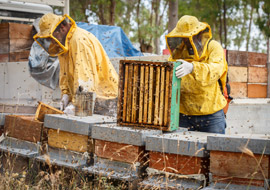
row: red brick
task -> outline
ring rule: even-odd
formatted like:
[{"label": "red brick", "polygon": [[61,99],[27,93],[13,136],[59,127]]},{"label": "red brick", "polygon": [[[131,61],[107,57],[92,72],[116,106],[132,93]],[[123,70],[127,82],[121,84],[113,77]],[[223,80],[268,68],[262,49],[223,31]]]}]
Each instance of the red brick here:
[{"label": "red brick", "polygon": [[248,65],[250,66],[261,65],[266,66],[267,60],[267,54],[259,53],[252,52],[248,52]]},{"label": "red brick", "polygon": [[209,159],[210,158],[204,158],[188,156],[173,154],[164,153],[156,152],[150,152],[149,154],[149,158],[150,162],[149,163],[149,167],[162,171],[163,171],[180,174],[185,175],[194,174],[198,174],[202,173],[203,174],[208,175]]},{"label": "red brick", "polygon": [[[227,152],[215,151],[211,151],[210,154],[210,172],[214,175],[212,176],[217,176],[230,179],[232,178],[236,178],[236,182],[238,177],[240,182],[244,178],[245,179],[264,180],[264,175],[268,180],[269,176],[269,155],[261,155],[255,154],[254,157],[241,153]],[[259,166],[258,168],[258,163],[260,160],[260,164],[261,168]],[[249,180],[245,181],[249,182]]]},{"label": "red brick", "polygon": [[237,51],[227,50],[228,54],[227,52],[228,59],[227,57],[228,63],[228,65],[231,66],[242,66],[247,67],[248,65],[248,53],[244,51]]},{"label": "red brick", "polygon": [[96,139],[95,142],[95,152],[98,157],[100,157],[118,161],[130,163],[138,162],[143,163],[146,161],[146,154],[144,148],[145,147],[139,146],[131,145],[114,142],[105,141]]},{"label": "red brick", "polygon": [[246,98],[247,96],[247,83],[233,82],[228,83],[230,84],[231,88],[231,96],[234,98]]},{"label": "red brick", "polygon": [[248,70],[248,82],[251,83],[267,83],[267,68],[263,67],[249,67]]},{"label": "red brick", "polygon": [[248,84],[248,98],[266,98],[267,96],[267,85],[265,84]]}]

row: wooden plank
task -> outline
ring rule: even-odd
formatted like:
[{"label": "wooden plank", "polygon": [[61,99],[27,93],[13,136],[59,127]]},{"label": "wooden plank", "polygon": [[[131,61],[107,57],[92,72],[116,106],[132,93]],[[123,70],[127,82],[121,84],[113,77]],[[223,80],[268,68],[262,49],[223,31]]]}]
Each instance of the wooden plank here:
[{"label": "wooden plank", "polygon": [[243,98],[247,97],[247,83],[234,82],[230,82],[231,90],[231,96],[234,98]]},{"label": "wooden plank", "polygon": [[127,99],[127,114],[126,121],[129,122],[131,121],[131,117],[132,101],[132,93],[133,87],[132,89],[133,75],[133,65],[129,65],[129,71],[128,84]]},{"label": "wooden plank", "polygon": [[247,82],[248,78],[247,69],[248,71],[247,67],[230,66],[228,68],[228,72],[229,82]]},{"label": "wooden plank", "polygon": [[[5,54],[0,54],[0,62],[9,62],[9,54],[8,53],[5,53]],[[0,48],[1,49],[1,48]],[[1,51],[1,50],[0,50]]]},{"label": "wooden plank", "polygon": [[29,50],[25,50],[27,51],[17,52],[13,52],[9,53],[9,62],[19,62],[28,61],[28,59],[30,52]]},{"label": "wooden plank", "polygon": [[149,88],[149,66],[146,66],[145,71],[145,83],[144,98],[144,104],[143,109],[144,113],[143,118],[143,123],[147,123],[148,115],[148,104]]},{"label": "wooden plank", "polygon": [[[246,154],[230,152],[212,151],[210,153],[210,171],[213,175],[227,177],[234,177],[247,179],[251,179],[264,180],[264,175],[268,180],[269,176],[269,155],[263,155],[261,159],[261,155],[255,154],[254,157],[250,156]],[[258,166],[257,160],[258,161],[261,160],[261,163],[260,161],[261,170]]]},{"label": "wooden plank", "polygon": [[181,155],[165,153],[158,152],[154,152],[150,151],[149,156],[149,167],[162,171],[179,174],[186,175],[199,174],[203,174],[208,175],[209,169],[209,158],[205,158],[190,156]]},{"label": "wooden plank", "polygon": [[249,67],[248,72],[248,82],[251,83],[267,83],[267,68],[265,67]]},{"label": "wooden plank", "polygon": [[41,102],[40,101],[37,109],[37,110],[35,114],[35,119],[40,121],[43,122],[44,122],[45,114],[63,114],[63,112],[53,107],[48,105]]},{"label": "wooden plank", "polygon": [[34,117],[34,116],[14,115],[6,115],[5,118],[4,132],[7,136],[15,138],[22,140],[33,142],[41,141],[41,137],[43,128],[43,122],[36,121]]},{"label": "wooden plank", "polygon": [[266,98],[267,96],[267,84],[248,84],[247,89],[248,87],[248,93],[247,91],[248,95],[247,94],[248,98]]},{"label": "wooden plank", "polygon": [[28,39],[32,40],[33,38],[33,34],[32,29],[33,31],[33,25],[17,23],[1,23],[0,26],[0,39]]},{"label": "wooden plank", "polygon": [[137,98],[138,86],[138,65],[134,65],[134,69],[133,84],[132,100],[132,111],[131,122],[136,123],[137,117],[137,111],[138,107],[137,102],[138,96]]},{"label": "wooden plank", "polygon": [[229,53],[227,53],[228,57],[227,59],[228,61],[228,65],[231,66],[240,66],[247,67],[248,65],[248,52],[244,51],[239,51],[231,50],[226,51]]},{"label": "wooden plank", "polygon": [[163,125],[164,108],[164,99],[165,87],[164,83],[165,85],[165,67],[162,67],[161,70],[161,81],[160,96],[160,106],[159,110],[160,108],[159,117],[159,125]]},{"label": "wooden plank", "polygon": [[114,142],[105,141],[96,139],[95,146],[95,154],[99,157],[106,158],[112,160],[130,163],[134,164],[132,163],[138,162],[142,163],[146,160],[144,158],[146,157],[144,147],[140,146],[131,145]]},{"label": "wooden plank", "polygon": [[129,67],[127,63],[125,66],[125,77],[124,82],[125,80],[124,85],[124,91],[123,106],[123,115],[122,117],[123,121],[126,121],[127,105],[127,101],[128,87],[128,81]]},{"label": "wooden plank", "polygon": [[165,84],[166,82],[165,89],[165,98],[164,113],[164,125],[167,126],[168,122],[168,117],[169,117],[168,113],[169,101],[170,103],[169,99],[169,95],[170,81],[170,73],[168,69],[166,69],[166,79]]},{"label": "wooden plank", "polygon": [[152,122],[153,117],[152,119],[153,106],[152,108],[153,102],[153,93],[154,77],[154,70],[153,65],[150,65],[149,83],[149,95],[148,110],[148,123],[152,123]]},{"label": "wooden plank", "polygon": [[248,65],[251,66],[255,66],[257,65],[262,66],[266,66],[267,60],[267,54],[261,53],[252,52],[248,52]]},{"label": "wooden plank", "polygon": [[10,39],[10,47],[9,52],[14,52],[25,51],[30,50],[31,47],[33,42],[35,42],[31,39]]},{"label": "wooden plank", "polygon": [[88,137],[87,135],[83,135],[72,133],[67,132],[63,131],[53,130],[55,129],[49,129],[48,132],[48,145],[52,147],[59,148],[67,150],[70,150],[78,152],[89,152],[89,150],[93,150],[94,148],[90,146],[90,148],[88,142]]},{"label": "wooden plank", "polygon": [[[123,60],[120,60],[119,67],[119,78],[118,89],[117,106],[117,123],[121,122],[123,119],[123,105],[124,87],[124,76],[125,70]],[[100,112],[100,109],[96,110],[97,106],[101,103],[105,103],[104,101],[98,102],[100,101],[97,101],[99,98],[97,98],[94,108],[95,112]],[[104,109],[102,109],[101,112],[104,112]]]},{"label": "wooden plank", "polygon": [[139,103],[139,121],[137,122],[142,123],[143,121],[143,111],[144,111],[143,107],[144,103],[143,105],[144,101],[143,103],[144,97],[144,79],[145,81],[144,76],[145,66],[140,66],[140,88]]},{"label": "wooden plank", "polygon": [[158,125],[159,121],[159,105],[160,101],[159,97],[160,93],[160,67],[157,67],[156,70],[156,79],[155,83],[156,81],[155,89],[156,87],[155,92],[155,103],[154,107],[155,105],[154,110],[154,125]]},{"label": "wooden plank", "polygon": [[249,186],[255,186],[264,187],[264,182],[265,182],[264,180],[248,179],[232,177],[227,177],[212,175],[212,179],[213,183],[217,183],[230,184],[242,185]]},{"label": "wooden plank", "polygon": [[10,40],[8,39],[1,39],[0,42],[0,54],[8,54],[10,51]]}]

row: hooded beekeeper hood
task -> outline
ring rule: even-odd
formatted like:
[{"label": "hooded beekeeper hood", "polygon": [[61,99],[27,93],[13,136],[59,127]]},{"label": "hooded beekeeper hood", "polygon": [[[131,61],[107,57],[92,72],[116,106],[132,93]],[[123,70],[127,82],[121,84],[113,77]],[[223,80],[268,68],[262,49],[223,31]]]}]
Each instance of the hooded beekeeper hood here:
[{"label": "hooded beekeeper hood", "polygon": [[167,46],[169,49],[172,59],[183,59],[188,61],[190,60],[194,60],[199,61],[205,56],[206,48],[207,50],[207,45],[209,41],[212,37],[211,30],[210,26],[206,23],[202,22],[199,22],[197,18],[193,16],[189,16],[188,15],[181,17],[182,18],[178,21],[177,25],[166,37]]},{"label": "hooded beekeeper hood", "polygon": [[[34,36],[34,40],[51,56],[55,56],[60,55],[68,51],[68,44],[66,38],[70,35],[70,31],[72,31],[72,28],[76,26],[75,21],[68,16],[69,15],[59,16],[52,13],[48,13],[41,18],[39,24],[40,31]],[[59,33],[61,23],[65,24],[63,25],[70,24],[70,28],[66,36],[64,36],[60,41],[55,35]]]}]

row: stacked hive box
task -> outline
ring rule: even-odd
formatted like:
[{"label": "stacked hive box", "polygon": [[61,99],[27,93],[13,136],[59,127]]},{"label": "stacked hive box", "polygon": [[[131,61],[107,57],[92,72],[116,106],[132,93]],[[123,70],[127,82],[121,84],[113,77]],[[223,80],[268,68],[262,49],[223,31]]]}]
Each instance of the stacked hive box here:
[{"label": "stacked hive box", "polygon": [[104,176],[115,179],[123,181],[128,183],[130,189],[137,189],[137,182],[141,179],[143,171],[148,164],[148,155],[145,149],[145,138],[149,135],[159,134],[163,133],[159,130],[145,129],[126,127],[120,126],[116,124],[105,124],[101,125],[97,125],[93,126],[92,131],[92,138],[95,139],[95,151],[96,157],[94,166],[84,168],[83,171],[93,174]]},{"label": "stacked hive box", "polygon": [[231,87],[231,93],[232,97],[237,98],[265,98],[267,93],[267,69],[266,65],[267,59],[267,55],[260,53],[249,52],[233,51],[229,50],[227,51],[229,70],[229,80]]},{"label": "stacked hive box", "polygon": [[192,132],[186,132],[181,132],[168,134],[147,136],[146,141],[146,148],[149,152],[149,168],[147,168],[148,175],[147,179],[140,183],[140,188],[143,189],[164,189],[168,188],[175,189],[184,189],[188,188],[193,189],[197,189],[202,187],[206,185],[207,180],[208,176],[209,156],[208,152],[206,151],[207,135],[212,135],[208,133]]},{"label": "stacked hive box", "polygon": [[37,110],[35,115],[15,115],[3,114],[4,128],[5,139],[0,142],[0,148],[2,152],[4,152],[2,159],[4,169],[10,169],[14,171],[20,172],[31,168],[28,168],[29,162],[31,162],[33,157],[38,155],[39,151],[39,145],[41,145],[43,141],[45,141],[47,136],[46,131],[43,130],[43,125],[44,117],[45,113],[52,113],[50,114],[63,113],[56,109],[46,105],[40,102]]},{"label": "stacked hive box", "polygon": [[35,158],[39,161],[45,162],[58,166],[63,166],[69,168],[79,168],[87,164],[92,164],[93,162],[94,147],[95,143],[91,136],[92,130],[93,125],[98,124],[107,123],[111,123],[116,122],[113,117],[109,117],[98,115],[94,115],[86,117],[81,117],[66,115],[49,115],[51,114],[45,116],[44,126],[48,131],[48,148],[44,155],[40,155]]},{"label": "stacked hive box", "polygon": [[0,24],[0,62],[10,62],[27,61],[32,43],[33,43],[33,38],[32,31],[33,27],[32,25],[13,23],[4,23]]},{"label": "stacked hive box", "polygon": [[41,142],[42,136],[43,123],[35,120],[33,114],[32,116],[26,115],[6,115],[5,118],[4,133],[6,136],[4,140],[0,144],[0,149],[2,153],[2,166],[4,170],[8,170],[14,172],[20,172],[31,169],[32,165],[28,164],[32,161],[30,159],[37,155],[39,150],[38,149],[37,142]]},{"label": "stacked hive box", "polygon": [[270,169],[270,135],[229,135],[231,136],[223,135],[217,135],[215,136],[209,136],[207,140],[207,148],[210,152],[210,172],[212,177],[211,181],[211,189],[227,188],[230,189],[269,189]]}]

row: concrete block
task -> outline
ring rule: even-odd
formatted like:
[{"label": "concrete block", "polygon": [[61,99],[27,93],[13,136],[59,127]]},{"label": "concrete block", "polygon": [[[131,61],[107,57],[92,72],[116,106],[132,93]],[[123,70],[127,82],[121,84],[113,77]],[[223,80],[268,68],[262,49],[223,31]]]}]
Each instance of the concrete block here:
[{"label": "concrete block", "polygon": [[94,115],[86,117],[82,117],[66,115],[45,115],[44,126],[47,128],[54,129],[74,133],[83,135],[87,135],[91,136],[91,132],[92,128],[95,124],[112,123],[116,123],[116,118],[111,117],[107,116],[98,115]]},{"label": "concrete block", "polygon": [[87,165],[87,162],[89,158],[89,155],[61,149],[57,149],[49,147],[47,151],[47,154],[41,155],[35,157],[35,160],[51,165],[61,166],[74,169],[79,169]]},{"label": "concrete block", "polygon": [[229,66],[228,71],[228,75],[230,83],[231,82],[247,82],[247,69],[248,71],[247,67],[241,67],[233,66]]},{"label": "concrete block", "polygon": [[267,190],[263,187],[254,186],[248,185],[239,185],[228,183],[214,183],[212,184],[207,187],[200,189],[203,190],[225,190],[223,189],[230,190],[245,190],[249,189],[256,190]]},{"label": "concrete block", "polygon": [[138,180],[141,176],[144,169],[145,168],[138,163],[133,164],[115,161],[112,161],[108,159],[98,158],[94,158],[95,161],[93,166],[85,167],[82,168],[82,171],[89,174],[93,174],[99,176],[104,176],[110,178],[108,179],[113,179],[125,181],[130,182]]},{"label": "concrete block", "polygon": [[267,96],[267,84],[248,84],[248,98],[266,98]]},{"label": "concrete block", "polygon": [[233,82],[228,83],[230,84],[231,88],[231,96],[234,98],[246,98],[247,96],[247,83]]},{"label": "concrete block", "polygon": [[183,155],[201,157],[205,157],[209,154],[206,152],[207,136],[215,135],[210,133],[197,132],[193,132],[189,131],[190,132],[177,132],[168,134],[158,135],[147,136],[146,139],[146,150],[158,152],[170,153],[172,154]]},{"label": "concrete block", "polygon": [[225,135],[215,134],[217,135],[207,137],[207,150],[223,151],[230,152],[235,152],[242,153],[242,148],[245,147],[249,149],[255,154],[263,154],[270,155],[270,135],[251,134],[235,135]]},{"label": "concrete block", "polygon": [[104,124],[100,125],[93,125],[92,128],[92,138],[101,140],[114,142],[126,144],[140,146],[145,146],[145,141],[147,136],[152,135],[157,135],[162,134],[162,131],[153,129],[148,129],[129,127],[124,127],[117,124]]},{"label": "concrete block", "polygon": [[249,67],[248,70],[248,82],[251,83],[267,83],[267,68],[265,67]]},{"label": "concrete block", "polygon": [[255,65],[259,66],[257,65],[262,66],[266,66],[267,60],[267,54],[262,53],[248,52],[248,65],[251,66],[257,66]]},{"label": "concrete block", "polygon": [[10,137],[5,137],[5,138],[0,144],[0,151],[3,152],[11,153],[16,155],[29,158],[33,158],[33,157],[38,155],[39,149],[39,144],[34,143],[26,141],[20,140]]},{"label": "concrete block", "polygon": [[228,54],[227,52],[228,57],[227,58],[229,67],[230,66],[240,66],[247,67],[248,65],[248,52],[244,51],[240,51],[228,50]]}]

